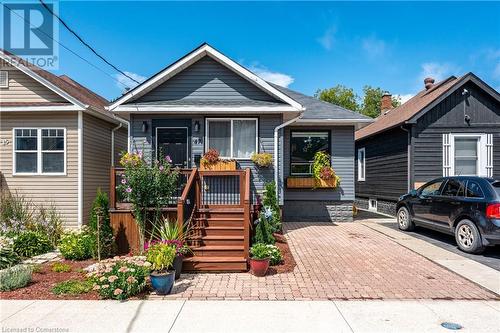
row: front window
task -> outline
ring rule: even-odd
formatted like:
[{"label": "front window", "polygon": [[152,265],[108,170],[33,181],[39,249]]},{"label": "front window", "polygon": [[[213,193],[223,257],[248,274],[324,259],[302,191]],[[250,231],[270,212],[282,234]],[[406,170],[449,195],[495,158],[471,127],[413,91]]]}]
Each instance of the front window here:
[{"label": "front window", "polygon": [[478,142],[479,138],[475,137],[455,137],[454,147],[454,153],[455,157],[454,161],[455,171],[455,175],[478,175]]},{"label": "front window", "polygon": [[21,129],[14,129],[14,174],[65,174],[65,129],[55,128],[46,128],[42,129],[36,128],[25,128]]},{"label": "front window", "polygon": [[314,156],[317,152],[322,151],[330,153],[329,145],[330,137],[328,131],[316,131],[312,132],[292,131],[291,134],[290,148],[291,160],[291,175],[311,175]]},{"label": "front window", "polygon": [[207,149],[216,149],[222,158],[226,158],[249,159],[253,153],[257,152],[257,139],[258,135],[257,126],[257,119],[253,118],[218,119],[212,118],[214,119],[207,119]]}]

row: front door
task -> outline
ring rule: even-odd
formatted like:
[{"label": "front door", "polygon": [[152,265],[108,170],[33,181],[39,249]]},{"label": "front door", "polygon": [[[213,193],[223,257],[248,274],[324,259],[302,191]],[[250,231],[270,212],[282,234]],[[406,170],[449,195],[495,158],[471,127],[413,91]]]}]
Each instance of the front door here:
[{"label": "front door", "polygon": [[158,159],[163,158],[168,155],[171,159],[174,166],[184,168],[188,168],[188,129],[185,127],[156,127],[157,155]]}]

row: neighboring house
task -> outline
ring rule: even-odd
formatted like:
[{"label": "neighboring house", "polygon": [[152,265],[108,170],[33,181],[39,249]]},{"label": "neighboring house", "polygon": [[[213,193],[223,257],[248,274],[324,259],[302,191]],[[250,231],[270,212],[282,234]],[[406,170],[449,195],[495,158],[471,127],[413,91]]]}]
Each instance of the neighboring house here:
[{"label": "neighboring house", "polygon": [[390,95],[384,95],[382,102],[382,113],[374,123],[356,132],[356,156],[357,160],[356,199],[359,207],[395,215],[395,203],[401,195],[437,177],[456,175],[475,175],[500,178],[500,94],[471,72],[459,78],[453,76],[436,84],[432,78],[425,79],[425,89],[399,107],[391,109]]},{"label": "neighboring house", "polygon": [[66,76],[57,76],[30,64],[15,56],[0,50],[0,178],[2,190],[20,193],[34,203],[34,207],[54,205],[64,218],[64,226],[70,228],[78,227],[87,223],[92,202],[99,187],[105,191],[109,190],[109,171],[119,152],[127,149],[127,126],[125,121],[119,119],[105,108],[107,101]]},{"label": "neighboring house", "polygon": [[[110,105],[109,110],[130,121],[130,147],[132,151],[143,150],[146,156],[155,159],[161,154],[170,154],[175,165],[187,168],[199,166],[201,156],[210,148],[216,148],[224,158],[237,159],[238,168],[251,168],[251,189],[254,202],[257,194],[262,194],[265,182],[277,181],[280,203],[283,207],[284,220],[352,221],[352,207],[354,199],[354,131],[373,120],[362,115],[267,82],[219,52],[207,44],[203,44],[122,96]],[[310,177],[312,160],[315,151],[325,150],[332,156],[331,165],[342,180],[338,189],[292,189],[285,187],[287,177],[298,175]],[[253,152],[266,152],[273,155],[274,166],[267,168],[258,168],[250,159]]]}]

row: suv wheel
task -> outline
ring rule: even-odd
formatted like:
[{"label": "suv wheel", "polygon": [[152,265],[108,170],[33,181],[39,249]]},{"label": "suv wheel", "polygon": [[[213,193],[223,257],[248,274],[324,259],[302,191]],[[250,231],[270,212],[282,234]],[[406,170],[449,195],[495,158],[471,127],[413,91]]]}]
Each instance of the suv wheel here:
[{"label": "suv wheel", "polygon": [[470,253],[477,254],[483,252],[485,248],[482,243],[481,235],[479,231],[473,222],[467,219],[465,219],[460,221],[457,225],[455,229],[455,235],[456,241],[460,249],[465,252]]},{"label": "suv wheel", "polygon": [[412,220],[409,212],[407,208],[403,206],[398,209],[397,216],[397,220],[399,229],[405,231],[411,231],[413,230],[415,226]]}]

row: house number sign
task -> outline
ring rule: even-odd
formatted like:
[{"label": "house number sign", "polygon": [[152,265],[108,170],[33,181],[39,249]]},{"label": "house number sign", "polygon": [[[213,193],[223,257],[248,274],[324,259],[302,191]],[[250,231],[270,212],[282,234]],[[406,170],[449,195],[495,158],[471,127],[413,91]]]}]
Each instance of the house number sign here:
[{"label": "house number sign", "polygon": [[6,146],[10,144],[10,140],[8,139],[0,139],[0,145]]}]

